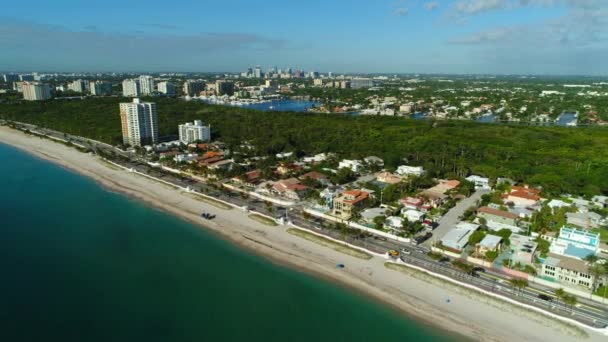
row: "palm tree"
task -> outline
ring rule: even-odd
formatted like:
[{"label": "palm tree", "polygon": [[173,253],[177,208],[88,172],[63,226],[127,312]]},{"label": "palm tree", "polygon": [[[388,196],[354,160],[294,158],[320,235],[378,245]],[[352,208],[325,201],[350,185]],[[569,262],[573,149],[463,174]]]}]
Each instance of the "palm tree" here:
[{"label": "palm tree", "polygon": [[598,263],[599,258],[593,254],[589,254],[583,259],[589,264],[588,273],[592,277],[592,281],[591,296],[596,291],[600,281],[600,278],[607,274],[607,268],[602,265]]},{"label": "palm tree", "polygon": [[563,288],[558,288],[560,289],[555,290],[555,295],[559,300],[563,300],[563,299],[566,294]]},{"label": "palm tree", "polygon": [[574,305],[576,305],[577,301],[576,297],[572,295],[564,295],[563,300],[565,304],[569,305],[571,310],[572,310]]}]

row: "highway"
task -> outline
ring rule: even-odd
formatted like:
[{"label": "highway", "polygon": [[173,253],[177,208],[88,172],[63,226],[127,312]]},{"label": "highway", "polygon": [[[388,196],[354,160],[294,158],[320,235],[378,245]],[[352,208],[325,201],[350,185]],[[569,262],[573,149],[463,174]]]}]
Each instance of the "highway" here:
[{"label": "highway", "polygon": [[[47,129],[42,129],[26,124],[20,124],[21,127],[45,135],[73,141],[88,147],[94,152],[103,151],[109,155],[117,155],[124,158],[114,161],[127,167],[182,187],[189,187],[199,192],[251,210],[277,218],[286,217],[289,222],[297,226],[313,230],[324,235],[379,253],[385,253],[389,250],[407,251],[399,256],[403,262],[420,267],[504,296],[520,302],[538,307],[559,315],[571,318],[593,327],[603,328],[608,326],[608,307],[583,297],[576,297],[579,303],[571,308],[558,301],[553,294],[553,290],[533,283],[521,290],[512,287],[507,276],[497,271],[488,269],[483,272],[476,272],[477,276],[465,273],[446,262],[438,262],[427,255],[429,248],[426,244],[419,246],[387,239],[350,228],[339,230],[335,229],[335,223],[304,214],[301,205],[290,208],[272,205],[270,210],[264,201],[232,191],[212,183],[204,183],[149,166],[135,154],[121,151],[109,145]],[[451,225],[467,209],[479,199],[484,192],[478,190],[474,195],[460,203],[449,212],[440,223],[440,227]],[[549,301],[540,299],[538,294],[544,294],[555,299]]]}]

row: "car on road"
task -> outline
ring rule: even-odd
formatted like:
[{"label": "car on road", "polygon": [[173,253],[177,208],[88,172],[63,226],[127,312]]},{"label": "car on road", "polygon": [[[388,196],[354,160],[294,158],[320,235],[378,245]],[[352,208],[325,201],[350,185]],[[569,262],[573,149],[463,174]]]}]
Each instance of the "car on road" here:
[{"label": "car on road", "polygon": [[448,262],[451,260],[447,257],[444,256],[442,257],[438,260],[438,262],[443,263]]},{"label": "car on road", "polygon": [[403,254],[410,255],[411,253],[411,251],[406,249],[401,249],[401,251]]},{"label": "car on road", "polygon": [[416,245],[418,245],[422,243],[432,237],[434,235],[430,232],[427,232],[426,234],[416,237],[413,239],[413,243]]},{"label": "car on road", "polygon": [[552,297],[549,296],[544,294],[539,294],[536,296],[540,299],[550,302],[553,300]]},{"label": "car on road", "polygon": [[473,270],[475,272],[480,272],[484,273],[487,271],[482,267],[474,267]]}]

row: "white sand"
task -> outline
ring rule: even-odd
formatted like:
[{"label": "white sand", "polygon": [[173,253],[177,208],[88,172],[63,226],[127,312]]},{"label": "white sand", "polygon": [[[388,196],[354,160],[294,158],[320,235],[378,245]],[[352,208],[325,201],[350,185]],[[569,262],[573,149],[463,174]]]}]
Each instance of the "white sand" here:
[{"label": "white sand", "polygon": [[[493,303],[434,281],[425,281],[384,268],[384,259],[376,256],[370,260],[361,260],[318,245],[287,233],[285,227],[270,227],[248,218],[248,214],[238,209],[224,210],[184,195],[178,190],[130,172],[112,169],[96,157],[48,140],[30,136],[6,127],[0,127],[0,142],[9,144],[92,178],[105,187],[139,199],[144,202],[183,218],[217,232],[235,243],[278,262],[333,280],[389,304],[415,318],[421,319],[446,330],[456,332],[479,341],[608,341],[607,337],[589,330],[587,338],[580,338],[580,330],[570,328],[549,318],[527,314],[525,310],[514,309],[510,306]],[[202,222],[198,214],[203,211],[218,215],[215,220]],[[344,270],[335,268],[336,263],[346,264]],[[1,160],[0,165],[11,161]]]}]

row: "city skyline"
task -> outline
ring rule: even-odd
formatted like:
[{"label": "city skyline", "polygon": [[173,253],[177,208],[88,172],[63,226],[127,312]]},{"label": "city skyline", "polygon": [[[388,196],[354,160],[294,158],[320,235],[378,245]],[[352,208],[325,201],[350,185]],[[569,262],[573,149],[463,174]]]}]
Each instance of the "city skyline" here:
[{"label": "city skyline", "polygon": [[[14,4],[4,9],[0,26],[0,47],[4,52],[0,58],[0,64],[5,70],[76,71],[117,71],[237,72],[254,65],[279,65],[302,69],[343,73],[408,73],[605,75],[608,69],[601,61],[608,51],[606,46],[608,13],[599,0],[453,0],[435,1],[411,1],[353,2],[338,1],[328,4],[317,1],[287,4],[271,1],[253,5],[244,1],[203,4],[187,1],[172,9],[147,2],[145,8],[133,3],[127,4],[110,1],[99,4],[84,4],[68,1],[56,5],[34,0],[36,5]],[[133,12],[141,13],[134,20]]]}]

